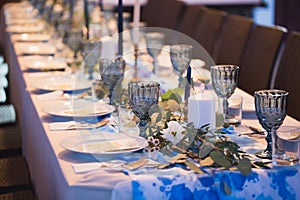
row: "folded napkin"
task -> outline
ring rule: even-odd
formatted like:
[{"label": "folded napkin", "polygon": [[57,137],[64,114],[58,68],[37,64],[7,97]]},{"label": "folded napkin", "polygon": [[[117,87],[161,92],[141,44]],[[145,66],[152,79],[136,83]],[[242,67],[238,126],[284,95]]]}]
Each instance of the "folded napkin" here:
[{"label": "folded napkin", "polygon": [[89,172],[97,170],[101,168],[101,169],[117,171],[121,171],[123,169],[121,169],[125,162],[120,160],[115,160],[111,162],[94,162],[86,163],[72,164],[73,169],[76,174],[86,173]]},{"label": "folded napkin", "polygon": [[43,100],[52,100],[57,99],[61,97],[62,97],[63,93],[63,91],[52,91],[54,92],[44,93],[46,94],[41,94],[36,96],[36,99],[40,101]]},{"label": "folded napkin", "polygon": [[68,130],[77,129],[95,129],[103,131],[113,133],[111,132],[116,132],[116,128],[115,128],[110,124],[110,120],[111,119],[104,119],[103,120],[98,122],[92,123],[84,122],[82,123],[74,121],[60,122],[54,122],[49,124],[49,129],[52,131]]},{"label": "folded napkin", "polygon": [[54,73],[52,72],[35,72],[33,73],[28,73],[25,75],[29,78],[43,78],[48,77],[52,74]]}]

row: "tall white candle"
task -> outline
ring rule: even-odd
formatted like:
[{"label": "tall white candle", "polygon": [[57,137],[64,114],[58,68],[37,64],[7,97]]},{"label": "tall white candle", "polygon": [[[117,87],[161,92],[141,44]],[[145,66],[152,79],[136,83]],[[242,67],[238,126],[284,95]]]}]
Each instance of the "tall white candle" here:
[{"label": "tall white candle", "polygon": [[139,32],[138,28],[139,30],[140,16],[140,0],[135,0],[134,7],[133,23],[134,35],[133,39],[133,43],[136,44],[139,42]]},{"label": "tall white candle", "polygon": [[216,120],[215,105],[216,103],[214,98],[209,92],[205,92],[196,95],[190,96],[188,100],[188,120],[189,122],[193,122],[195,126],[195,128],[199,128],[205,124],[209,124],[211,129],[214,129],[216,124]]}]

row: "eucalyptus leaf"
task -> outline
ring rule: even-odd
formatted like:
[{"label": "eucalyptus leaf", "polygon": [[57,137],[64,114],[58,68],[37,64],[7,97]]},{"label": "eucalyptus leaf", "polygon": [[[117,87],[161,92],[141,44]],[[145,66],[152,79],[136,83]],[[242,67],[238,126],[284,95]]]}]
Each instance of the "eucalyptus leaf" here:
[{"label": "eucalyptus leaf", "polygon": [[185,163],[187,166],[188,167],[195,172],[199,174],[203,174],[204,172],[191,161],[187,160],[186,159]]},{"label": "eucalyptus leaf", "polygon": [[229,186],[226,182],[222,182],[223,187],[225,194],[230,195],[232,192],[231,188]]},{"label": "eucalyptus leaf", "polygon": [[214,162],[211,157],[208,157],[203,160],[200,160],[199,164],[202,166],[211,166]]},{"label": "eucalyptus leaf", "polygon": [[212,151],[210,154],[210,156],[214,161],[215,163],[227,169],[231,167],[233,165],[230,162],[222,152],[218,151],[214,150],[216,151]]},{"label": "eucalyptus leaf", "polygon": [[177,163],[178,161],[179,160],[188,158],[187,157],[187,155],[183,154],[177,154],[177,155],[169,159],[168,162],[173,163]]},{"label": "eucalyptus leaf", "polygon": [[165,115],[166,119],[166,121],[170,121],[170,119],[172,115],[171,111],[167,111]]},{"label": "eucalyptus leaf", "polygon": [[181,96],[175,93],[173,93],[171,94],[169,99],[171,100],[175,100],[179,105],[182,101],[182,100]]},{"label": "eucalyptus leaf", "polygon": [[204,140],[202,144],[199,148],[199,158],[203,159],[204,158],[210,153],[213,148],[214,148],[210,142],[205,141]]},{"label": "eucalyptus leaf", "polygon": [[251,165],[252,167],[250,160],[248,158],[244,158],[240,160],[238,165],[237,166],[237,167],[241,173],[242,174],[246,176],[247,175],[251,173]]},{"label": "eucalyptus leaf", "polygon": [[156,119],[156,123],[157,123],[162,120],[162,115],[163,114],[159,113]]},{"label": "eucalyptus leaf", "polygon": [[156,104],[152,105],[149,109],[149,116],[150,116],[155,113],[161,113],[161,112],[158,105]]},{"label": "eucalyptus leaf", "polygon": [[179,96],[183,95],[184,90],[182,89],[184,88],[174,88],[176,89],[171,89],[167,91],[163,94],[161,96],[162,101],[166,101],[169,100],[172,94],[177,94]]},{"label": "eucalyptus leaf", "polygon": [[269,168],[271,167],[267,166],[273,162],[263,162],[257,161],[253,163],[255,167],[260,167],[266,169],[271,169]]}]

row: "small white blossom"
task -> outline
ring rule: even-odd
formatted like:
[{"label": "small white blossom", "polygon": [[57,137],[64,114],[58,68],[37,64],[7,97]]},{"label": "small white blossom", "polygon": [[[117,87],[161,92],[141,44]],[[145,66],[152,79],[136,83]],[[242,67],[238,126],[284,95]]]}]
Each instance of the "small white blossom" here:
[{"label": "small white blossom", "polygon": [[186,130],[176,121],[171,121],[169,122],[168,123],[168,127],[167,129],[163,129],[162,132],[163,135],[162,136],[163,138],[169,141],[173,144],[175,145],[180,142],[183,137],[182,131],[183,132]]}]

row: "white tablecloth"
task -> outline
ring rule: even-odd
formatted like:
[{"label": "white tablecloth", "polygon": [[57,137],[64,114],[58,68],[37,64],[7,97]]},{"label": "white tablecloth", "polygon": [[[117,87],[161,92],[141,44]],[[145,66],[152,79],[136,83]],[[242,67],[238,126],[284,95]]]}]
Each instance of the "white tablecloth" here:
[{"label": "white tablecloth", "polygon": [[[59,100],[43,101],[37,101],[36,96],[40,92],[33,89],[30,85],[31,77],[22,71],[22,65],[15,54],[14,46],[11,42],[9,33],[5,33],[5,28],[2,11],[1,32],[1,36],[4,36],[5,55],[10,67],[10,88],[11,100],[16,108],[18,117],[21,127],[23,149],[23,153],[28,163],[32,181],[37,195],[39,199],[48,200],[59,199],[63,200],[86,199],[109,199],[113,198],[118,199],[141,199],[144,197],[162,197],[168,192],[174,197],[180,197],[188,191],[182,184],[189,183],[194,179],[199,185],[191,185],[190,187],[199,189],[196,196],[200,197],[204,196],[208,199],[217,195],[225,199],[228,199],[233,196],[222,196],[224,191],[217,190],[219,184],[221,179],[227,181],[230,186],[234,185],[233,189],[241,189],[242,186],[248,187],[240,193],[233,190],[235,197],[241,196],[241,199],[245,197],[243,191],[250,191],[256,182],[267,184],[266,186],[259,184],[260,188],[255,186],[255,194],[247,193],[248,197],[252,195],[252,198],[267,198],[264,194],[274,197],[281,197],[286,194],[296,198],[300,198],[299,193],[295,188],[300,177],[298,169],[283,172],[283,179],[275,179],[281,171],[269,171],[259,170],[253,172],[252,176],[259,176],[259,178],[251,177],[242,177],[238,172],[220,172],[215,175],[207,177],[207,175],[200,176],[193,174],[189,174],[185,176],[172,175],[172,173],[156,175],[156,173],[136,175],[138,174],[128,174],[121,172],[110,172],[100,169],[95,171],[82,174],[75,174],[72,168],[72,164],[97,161],[93,156],[77,154],[66,150],[60,146],[60,141],[64,138],[77,135],[77,131],[50,131],[48,126],[50,122],[57,121],[64,121],[64,119],[47,115],[41,109],[46,105],[52,104]],[[243,122],[258,127],[260,126],[252,111],[249,119],[243,119]],[[237,94],[243,94],[245,105],[253,104],[253,98],[249,95],[237,89]],[[299,122],[287,116],[284,122],[283,126],[300,126]],[[208,187],[214,192],[211,196]],[[238,184],[235,180],[245,181]],[[215,188],[210,187],[212,183],[215,183]],[[158,193],[150,193],[153,191],[161,191]],[[278,182],[269,183],[271,180],[274,180]],[[170,188],[172,184],[177,188]],[[286,182],[295,187],[290,187]],[[159,190],[165,188],[165,192]],[[265,189],[268,193],[262,193]],[[298,196],[294,196],[296,192]]]}]

